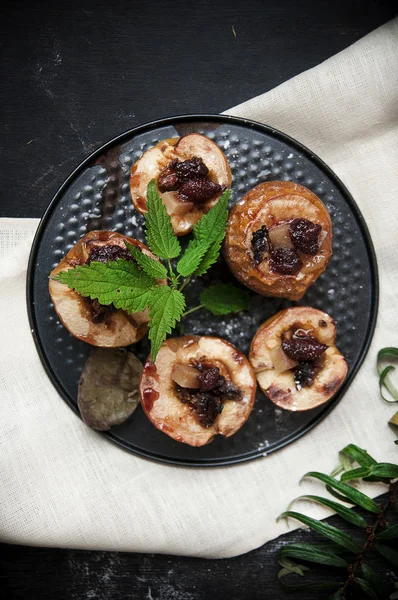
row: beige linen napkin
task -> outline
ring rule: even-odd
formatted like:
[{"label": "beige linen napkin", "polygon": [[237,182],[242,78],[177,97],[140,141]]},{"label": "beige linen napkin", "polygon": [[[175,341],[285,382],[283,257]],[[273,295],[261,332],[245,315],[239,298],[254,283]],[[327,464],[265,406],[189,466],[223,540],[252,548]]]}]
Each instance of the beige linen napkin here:
[{"label": "beige linen napkin", "polygon": [[[83,425],[58,396],[42,368],[31,337],[25,306],[25,276],[30,242],[38,221],[6,219],[0,220],[0,323],[2,339],[0,367],[0,478],[0,539],[7,542],[68,547],[171,553],[221,558],[246,552],[287,531],[287,526],[274,520],[292,498],[309,490],[322,489],[315,482],[297,486],[300,477],[308,468],[330,472],[336,463],[337,451],[350,441],[365,447],[379,459],[396,462],[397,448],[393,443],[394,435],[386,424],[394,408],[383,404],[378,395],[375,359],[379,347],[397,344],[398,298],[397,238],[398,224],[398,21],[394,20],[331,59],[266,94],[232,109],[228,113],[263,121],[297,138],[317,153],[338,173],[356,199],[369,225],[377,253],[381,280],[381,299],[378,326],[368,357],[342,402],[318,427],[295,443],[270,456],[240,466],[210,469],[187,469],[161,465],[129,455]],[[310,508],[311,515],[325,516],[323,509]]]}]

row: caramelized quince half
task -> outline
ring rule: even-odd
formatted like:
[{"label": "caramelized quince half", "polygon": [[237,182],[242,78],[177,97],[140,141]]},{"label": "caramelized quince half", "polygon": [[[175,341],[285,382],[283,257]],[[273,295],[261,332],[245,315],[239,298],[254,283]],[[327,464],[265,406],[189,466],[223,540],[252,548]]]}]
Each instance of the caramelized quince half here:
[{"label": "caramelized quince half", "polygon": [[256,381],[254,373],[247,358],[234,346],[221,338],[189,335],[178,338],[171,338],[165,341],[161,347],[154,363],[149,358],[145,364],[140,386],[141,401],[144,411],[154,426],[177,441],[194,446],[202,446],[212,441],[217,434],[228,437],[236,433],[246,421],[253,407],[256,388]]},{"label": "caramelized quince half", "polygon": [[336,324],[328,314],[310,307],[300,306],[282,310],[262,324],[252,340],[249,357],[261,389],[272,402],[281,408],[292,411],[305,411],[316,407],[328,401],[340,387],[346,378],[348,367],[345,358],[338,350],[335,344],[336,334]]},{"label": "caramelized quince half", "polygon": [[103,347],[120,347],[127,346],[138,341],[144,336],[148,329],[149,318],[147,310],[134,314],[130,314],[120,309],[116,309],[111,305],[103,306],[98,301],[84,297],[66,285],[51,279],[59,273],[93,261],[105,262],[122,258],[126,260],[134,260],[123,242],[125,240],[152,258],[157,259],[144,244],[134,239],[115,232],[105,231],[92,231],[82,237],[53,270],[50,275],[49,288],[50,295],[56,312],[60,320],[72,335],[91,345]]},{"label": "caramelized quince half", "polygon": [[258,185],[245,195],[230,211],[223,251],[226,260],[235,277],[248,287],[258,293],[267,296],[281,297],[292,300],[299,300],[325,269],[332,255],[332,226],[330,216],[326,207],[316,195],[301,185],[291,182],[266,182]]},{"label": "caramelized quince half", "polygon": [[151,180],[155,180],[163,202],[170,217],[174,232],[178,235],[184,235],[190,232],[195,224],[217,203],[223,191],[231,185],[231,171],[227,160],[221,149],[211,140],[205,136],[197,133],[193,133],[179,138],[173,138],[162,140],[152,148],[146,151],[131,169],[130,182],[130,188],[132,200],[135,207],[140,213],[146,213],[146,201],[147,187]]}]

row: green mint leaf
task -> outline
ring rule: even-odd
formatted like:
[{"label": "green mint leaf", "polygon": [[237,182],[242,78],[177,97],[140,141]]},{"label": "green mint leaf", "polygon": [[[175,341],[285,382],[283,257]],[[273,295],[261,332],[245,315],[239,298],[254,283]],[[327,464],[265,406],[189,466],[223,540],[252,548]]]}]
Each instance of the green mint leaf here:
[{"label": "green mint leaf", "polygon": [[180,243],[174,233],[171,223],[170,217],[167,213],[166,208],[163,204],[160,196],[157,190],[155,180],[153,180],[148,184],[147,195],[147,202],[146,207],[148,212],[145,215],[145,222],[147,242],[152,252],[160,258],[167,259],[171,259],[177,257],[181,251]]},{"label": "green mint leaf", "polygon": [[201,304],[207,309],[215,315],[221,315],[238,312],[242,310],[247,310],[248,306],[248,296],[246,292],[229,283],[228,284],[218,283],[204,290],[200,296]]},{"label": "green mint leaf", "polygon": [[151,341],[151,360],[154,362],[161,346],[167,335],[175,326],[177,321],[179,321],[185,308],[185,299],[183,294],[178,290],[169,288],[168,286],[158,286],[151,291],[150,308],[149,338]]},{"label": "green mint leaf", "polygon": [[137,312],[144,309],[148,303],[149,290],[157,285],[157,280],[140,270],[135,263],[120,259],[106,263],[93,262],[89,265],[83,265],[61,272],[54,278],[84,296],[96,299],[103,305],[114,304],[115,308],[120,308],[129,312]]},{"label": "green mint leaf", "polygon": [[190,243],[184,254],[181,259],[177,262],[176,268],[179,274],[186,277],[194,273],[197,269],[202,261],[203,257],[208,250],[208,246],[202,244],[194,239]]},{"label": "green mint leaf", "polygon": [[225,235],[225,232],[228,215],[227,207],[231,193],[230,189],[224,191],[218,202],[208,213],[203,215],[199,222],[193,227],[194,238],[203,244],[210,246],[213,242],[222,241]]},{"label": "green mint leaf", "polygon": [[203,257],[198,267],[195,271],[195,275],[200,276],[204,275],[208,270],[217,260],[219,256],[222,242],[222,239],[221,241],[213,243],[209,248]]},{"label": "green mint leaf", "polygon": [[125,241],[126,246],[135,260],[145,273],[157,279],[163,279],[167,278],[167,270],[165,266],[160,262],[143,253],[140,249],[132,245]]},{"label": "green mint leaf", "polygon": [[203,215],[199,222],[193,227],[193,238],[190,242],[183,256],[177,264],[177,271],[182,275],[186,277],[192,274],[200,275],[204,274],[211,265],[217,260],[221,246],[222,241],[225,235],[226,226],[228,215],[227,207],[231,192],[231,190],[226,190],[222,195],[217,203],[207,214]]}]

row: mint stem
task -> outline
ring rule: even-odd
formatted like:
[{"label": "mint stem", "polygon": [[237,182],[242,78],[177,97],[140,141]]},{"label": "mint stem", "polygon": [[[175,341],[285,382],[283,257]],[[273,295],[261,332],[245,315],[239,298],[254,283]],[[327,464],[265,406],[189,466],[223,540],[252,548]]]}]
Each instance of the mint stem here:
[{"label": "mint stem", "polygon": [[205,307],[203,306],[205,305],[201,304],[187,311],[182,314],[182,317],[184,317],[194,312],[203,308]]},{"label": "mint stem", "polygon": [[192,276],[188,276],[182,284],[180,288],[179,287],[179,291],[182,291],[186,285],[190,282]]}]

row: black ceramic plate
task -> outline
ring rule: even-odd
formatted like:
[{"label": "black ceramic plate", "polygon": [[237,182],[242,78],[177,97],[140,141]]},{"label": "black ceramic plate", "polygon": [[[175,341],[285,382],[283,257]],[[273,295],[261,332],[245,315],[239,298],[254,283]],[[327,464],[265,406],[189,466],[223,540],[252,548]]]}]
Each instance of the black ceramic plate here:
[{"label": "black ceramic plate", "polygon": [[[207,115],[192,115],[165,119],[135,128],[110,141],[85,160],[70,176],[55,196],[44,215],[35,238],[29,263],[27,288],[29,317],[38,352],[52,382],[65,401],[77,413],[77,383],[86,359],[93,348],[71,336],[58,320],[48,295],[48,274],[85,232],[96,229],[115,230],[144,241],[143,219],[132,207],[129,189],[129,170],[142,153],[160,140],[183,135],[190,132],[200,132],[212,139],[223,149],[230,163],[233,175],[231,205],[259,182],[274,180],[291,180],[306,186],[322,199],[331,214],[334,231],[334,255],[325,272],[309,290],[299,303],[324,310],[336,319],[338,330],[337,345],[349,361],[349,372],[345,383],[335,397],[324,406],[302,413],[287,412],[277,408],[259,390],[252,414],[241,430],[231,438],[224,439],[219,436],[208,446],[195,448],[176,442],[153,427],[139,407],[128,421],[103,434],[124,448],[136,454],[167,463],[196,466],[225,465],[249,460],[277,450],[308,432],[335,407],[346,391],[364,358],[372,336],[377,315],[378,287],[376,259],[369,233],[359,210],[346,188],[331,170],[309,150],[291,138],[267,126],[234,117]],[[293,303],[251,294],[249,312],[225,317],[215,317],[202,310],[184,319],[184,333],[222,336],[246,353],[259,325],[277,311]],[[221,260],[204,279],[228,281],[233,278]],[[204,282],[198,282],[191,290],[187,289],[188,305],[196,306],[195,298]],[[134,347],[136,353],[143,361],[148,353],[148,345],[145,339]]]}]

